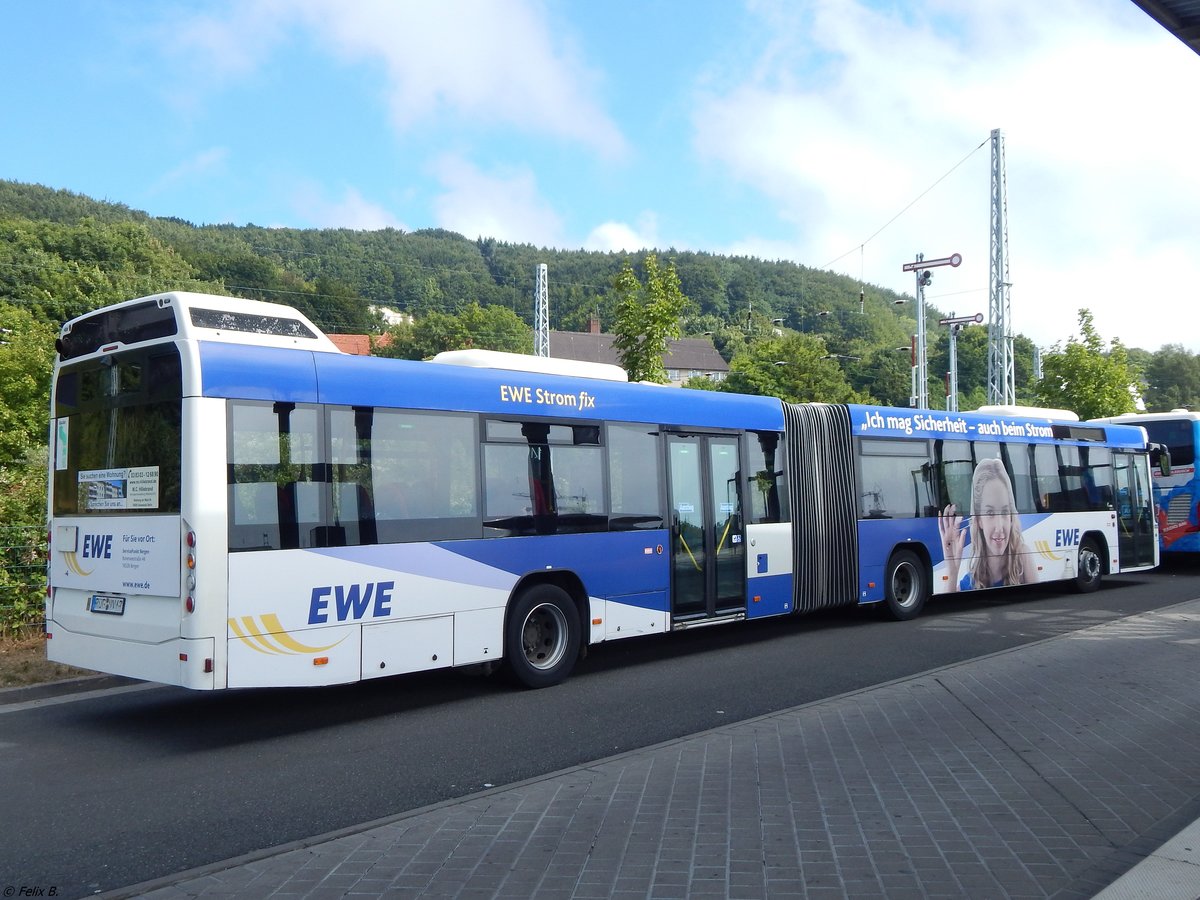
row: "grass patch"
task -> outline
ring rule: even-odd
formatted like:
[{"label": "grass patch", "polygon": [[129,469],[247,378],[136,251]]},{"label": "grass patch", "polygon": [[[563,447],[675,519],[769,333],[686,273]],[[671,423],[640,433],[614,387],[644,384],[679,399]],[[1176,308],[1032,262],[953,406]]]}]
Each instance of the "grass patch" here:
[{"label": "grass patch", "polygon": [[94,674],[89,671],[50,661],[46,657],[45,638],[39,631],[31,634],[11,634],[0,638],[0,687],[14,687],[45,683]]}]

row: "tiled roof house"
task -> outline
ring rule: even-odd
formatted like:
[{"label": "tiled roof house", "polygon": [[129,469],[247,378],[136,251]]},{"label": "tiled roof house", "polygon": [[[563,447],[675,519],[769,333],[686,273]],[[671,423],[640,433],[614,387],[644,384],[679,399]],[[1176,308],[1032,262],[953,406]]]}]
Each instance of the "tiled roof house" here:
[{"label": "tiled roof house", "polygon": [[[664,361],[670,383],[676,386],[694,376],[706,376],[715,381],[722,381],[728,375],[729,367],[708,338],[683,338],[669,341]],[[593,317],[589,323],[589,332],[550,331],[550,357],[620,365],[614,346],[615,335],[601,333],[598,319]]]}]

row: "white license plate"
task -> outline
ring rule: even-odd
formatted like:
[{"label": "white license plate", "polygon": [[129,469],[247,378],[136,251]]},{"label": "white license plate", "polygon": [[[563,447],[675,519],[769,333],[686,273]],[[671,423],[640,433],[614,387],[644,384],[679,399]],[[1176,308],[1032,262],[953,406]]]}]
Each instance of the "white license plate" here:
[{"label": "white license plate", "polygon": [[91,596],[89,604],[90,612],[118,615],[123,615],[125,607],[125,597],[118,596],[102,595],[99,594]]}]

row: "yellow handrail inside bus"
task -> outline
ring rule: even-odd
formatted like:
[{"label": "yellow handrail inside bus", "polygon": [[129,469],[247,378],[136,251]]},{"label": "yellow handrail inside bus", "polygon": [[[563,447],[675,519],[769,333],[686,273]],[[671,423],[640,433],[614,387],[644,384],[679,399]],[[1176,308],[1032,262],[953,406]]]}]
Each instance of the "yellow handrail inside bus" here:
[{"label": "yellow handrail inside bus", "polygon": [[727,520],[727,523],[724,530],[717,547],[715,551],[719,554],[723,546],[725,540],[728,534],[733,521],[732,517]]},{"label": "yellow handrail inside bus", "polygon": [[691,559],[693,564],[698,571],[702,568],[699,564],[687,543],[683,535],[682,530],[679,533],[679,538],[683,548],[687,551],[688,555]]}]

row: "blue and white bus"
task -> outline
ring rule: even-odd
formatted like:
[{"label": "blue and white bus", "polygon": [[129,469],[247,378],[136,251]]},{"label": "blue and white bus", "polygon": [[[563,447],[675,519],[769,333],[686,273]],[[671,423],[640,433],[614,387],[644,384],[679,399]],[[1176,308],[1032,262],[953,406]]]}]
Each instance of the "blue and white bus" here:
[{"label": "blue and white bus", "polygon": [[1200,444],[1200,412],[1174,408],[1171,412],[1132,414],[1097,420],[1099,422],[1138,425],[1145,428],[1150,442],[1165,448],[1169,453],[1169,467],[1152,468],[1156,512],[1160,538],[1160,548],[1163,553],[1200,553],[1200,479],[1196,467],[1197,448]]},{"label": "blue and white bus", "polygon": [[917,615],[930,594],[1060,579],[1093,590],[1104,574],[1147,569],[1158,563],[1145,436],[1139,427],[1056,421],[1037,414],[1011,416],[817,404],[625,383],[607,367],[584,376],[561,373],[563,361],[466,352],[437,363],[346,356],[311,322],[289,307],[196,294],[168,293],[97,310],[63,325],[53,381],[47,622],[49,658],[81,667],[198,689],[331,684],[453,666],[504,664],[521,684],[539,688],[565,679],[586,646],[616,639],[853,604],[877,604],[901,620]]}]

